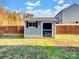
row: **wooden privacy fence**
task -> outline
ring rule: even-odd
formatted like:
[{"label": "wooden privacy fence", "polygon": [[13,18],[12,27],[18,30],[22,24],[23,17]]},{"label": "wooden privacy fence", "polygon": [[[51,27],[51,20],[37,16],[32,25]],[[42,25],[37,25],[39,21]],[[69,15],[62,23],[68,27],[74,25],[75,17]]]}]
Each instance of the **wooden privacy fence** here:
[{"label": "wooden privacy fence", "polygon": [[0,34],[23,34],[24,33],[24,29],[23,26],[0,26]]},{"label": "wooden privacy fence", "polygon": [[79,34],[79,24],[56,24],[56,34]]},{"label": "wooden privacy fence", "polygon": [[[56,24],[56,34],[79,34],[79,24]],[[24,34],[24,26],[0,26],[0,34]]]}]

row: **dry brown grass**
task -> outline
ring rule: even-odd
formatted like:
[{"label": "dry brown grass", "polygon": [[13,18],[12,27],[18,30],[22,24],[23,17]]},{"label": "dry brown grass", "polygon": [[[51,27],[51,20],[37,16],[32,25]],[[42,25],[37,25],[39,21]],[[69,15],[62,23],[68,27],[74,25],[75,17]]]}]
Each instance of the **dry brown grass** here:
[{"label": "dry brown grass", "polygon": [[63,35],[56,35],[56,38],[55,39],[49,38],[31,38],[17,39],[0,39],[0,45],[27,45],[40,46],[70,46],[79,47],[79,35],[68,35],[70,34],[66,35],[65,34]]},{"label": "dry brown grass", "polygon": [[74,35],[66,34],[68,35],[64,34],[60,34],[62,35],[56,35],[56,39],[54,40],[54,44],[52,45],[59,46],[72,46],[79,47],[79,35]]}]

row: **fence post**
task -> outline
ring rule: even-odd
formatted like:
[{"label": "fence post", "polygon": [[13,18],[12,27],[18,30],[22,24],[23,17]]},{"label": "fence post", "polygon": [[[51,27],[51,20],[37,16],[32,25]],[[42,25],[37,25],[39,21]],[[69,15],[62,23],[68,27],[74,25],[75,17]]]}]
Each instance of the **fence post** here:
[{"label": "fence post", "polygon": [[67,26],[67,34],[70,32],[68,31],[69,29],[69,25],[65,25]]},{"label": "fence post", "polygon": [[19,33],[19,26],[17,26],[18,27],[17,30],[18,35]]},{"label": "fence post", "polygon": [[6,30],[5,28],[6,32],[5,30],[6,34],[8,34],[8,28],[7,27],[9,26],[5,26]]}]

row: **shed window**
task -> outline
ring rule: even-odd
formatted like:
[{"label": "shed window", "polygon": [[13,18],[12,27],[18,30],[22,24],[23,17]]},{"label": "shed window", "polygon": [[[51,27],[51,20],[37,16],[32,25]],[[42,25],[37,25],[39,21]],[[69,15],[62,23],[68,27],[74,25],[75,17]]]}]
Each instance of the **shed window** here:
[{"label": "shed window", "polygon": [[28,22],[27,25],[27,27],[36,27],[37,29],[38,25],[38,22]]},{"label": "shed window", "polygon": [[29,27],[36,27],[36,22],[29,22]]}]

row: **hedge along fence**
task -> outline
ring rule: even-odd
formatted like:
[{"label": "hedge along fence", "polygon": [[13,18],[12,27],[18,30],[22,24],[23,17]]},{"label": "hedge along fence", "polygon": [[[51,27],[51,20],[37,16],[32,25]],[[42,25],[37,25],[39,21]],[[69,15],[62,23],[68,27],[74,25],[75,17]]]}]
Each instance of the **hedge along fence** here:
[{"label": "hedge along fence", "polygon": [[56,34],[79,34],[79,24],[56,24]]},{"label": "hedge along fence", "polygon": [[24,27],[22,26],[0,26],[0,34],[23,34],[24,32]]}]

